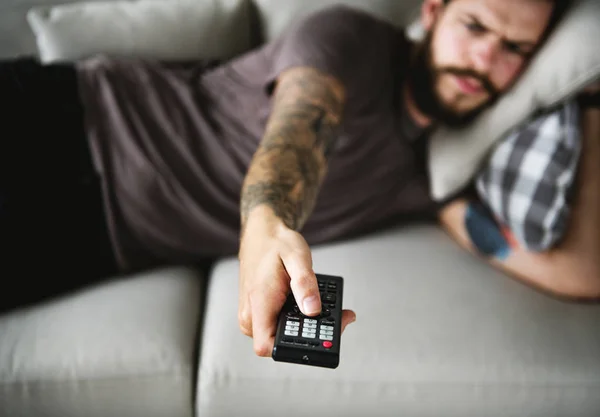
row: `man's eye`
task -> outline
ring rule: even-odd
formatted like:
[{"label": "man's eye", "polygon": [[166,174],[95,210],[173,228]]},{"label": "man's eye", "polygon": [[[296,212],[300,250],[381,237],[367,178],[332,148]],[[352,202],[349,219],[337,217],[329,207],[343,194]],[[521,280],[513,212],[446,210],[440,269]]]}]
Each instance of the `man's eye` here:
[{"label": "man's eye", "polygon": [[476,33],[480,33],[484,32],[485,29],[479,24],[475,22],[469,22],[465,24],[465,25],[469,31]]},{"label": "man's eye", "polygon": [[521,48],[519,45],[511,43],[505,43],[505,45],[504,46],[507,51],[511,53],[521,55],[525,55],[525,53]]}]

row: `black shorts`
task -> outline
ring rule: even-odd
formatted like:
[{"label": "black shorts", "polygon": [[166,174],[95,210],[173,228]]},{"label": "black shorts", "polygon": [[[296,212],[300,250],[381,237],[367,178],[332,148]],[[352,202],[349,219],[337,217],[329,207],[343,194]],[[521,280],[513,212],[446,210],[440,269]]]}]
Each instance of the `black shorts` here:
[{"label": "black shorts", "polygon": [[22,304],[34,302],[84,286],[93,281],[116,273],[117,269],[107,229],[99,180],[94,170],[83,126],[83,111],[80,101],[75,70],[71,64],[42,65],[33,58],[25,57],[7,61],[0,61],[0,270],[2,287],[0,291],[0,310],[6,310]]}]

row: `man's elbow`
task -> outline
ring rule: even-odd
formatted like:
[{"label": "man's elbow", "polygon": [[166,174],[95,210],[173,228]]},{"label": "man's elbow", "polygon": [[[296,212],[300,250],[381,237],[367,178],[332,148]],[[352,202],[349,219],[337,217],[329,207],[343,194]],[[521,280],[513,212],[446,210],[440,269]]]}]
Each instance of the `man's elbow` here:
[{"label": "man's elbow", "polygon": [[543,255],[546,266],[543,268],[537,268],[534,273],[545,275],[536,277],[535,281],[540,282],[547,282],[549,290],[559,297],[568,301],[581,302],[600,302],[600,256],[594,256],[590,255],[586,257],[581,254],[570,253],[561,249],[556,249]]}]

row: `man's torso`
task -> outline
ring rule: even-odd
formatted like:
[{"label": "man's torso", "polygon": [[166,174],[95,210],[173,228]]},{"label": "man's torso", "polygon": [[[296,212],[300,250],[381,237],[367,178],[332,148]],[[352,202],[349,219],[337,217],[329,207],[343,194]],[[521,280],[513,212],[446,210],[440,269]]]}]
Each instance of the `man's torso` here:
[{"label": "man's torso", "polygon": [[[123,267],[136,269],[166,262],[192,262],[200,258],[236,254],[239,237],[239,199],[245,173],[263,134],[270,112],[270,87],[277,74],[286,67],[303,64],[341,69],[339,75],[347,84],[349,96],[341,132],[330,158],[329,168],[314,211],[302,232],[309,243],[320,243],[366,230],[403,215],[430,208],[423,153],[405,133],[406,122],[401,90],[408,59],[408,44],[396,28],[362,13],[343,8],[330,10],[323,17],[341,33],[358,33],[352,40],[331,40],[331,31],[319,34],[318,18],[284,38],[218,66],[208,68],[203,61],[188,67],[145,60],[96,57],[80,63],[81,88],[87,111],[86,122],[96,166],[105,180],[105,196],[111,229],[118,257]],[[306,50],[321,42],[346,42],[351,50],[329,56],[319,50]],[[313,43],[306,39],[308,31],[314,38]],[[417,137],[420,129],[411,129]]]}]

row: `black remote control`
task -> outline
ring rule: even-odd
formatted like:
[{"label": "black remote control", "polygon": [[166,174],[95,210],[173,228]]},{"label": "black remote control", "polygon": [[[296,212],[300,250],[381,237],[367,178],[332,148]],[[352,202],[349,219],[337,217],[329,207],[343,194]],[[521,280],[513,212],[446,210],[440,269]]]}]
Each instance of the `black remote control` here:
[{"label": "black remote control", "polygon": [[279,316],[272,357],[275,361],[309,365],[336,369],[339,363],[342,309],[343,277],[320,274],[316,274],[321,297],[322,310],[320,315],[313,317],[304,315],[299,309],[292,293],[288,297]]}]

